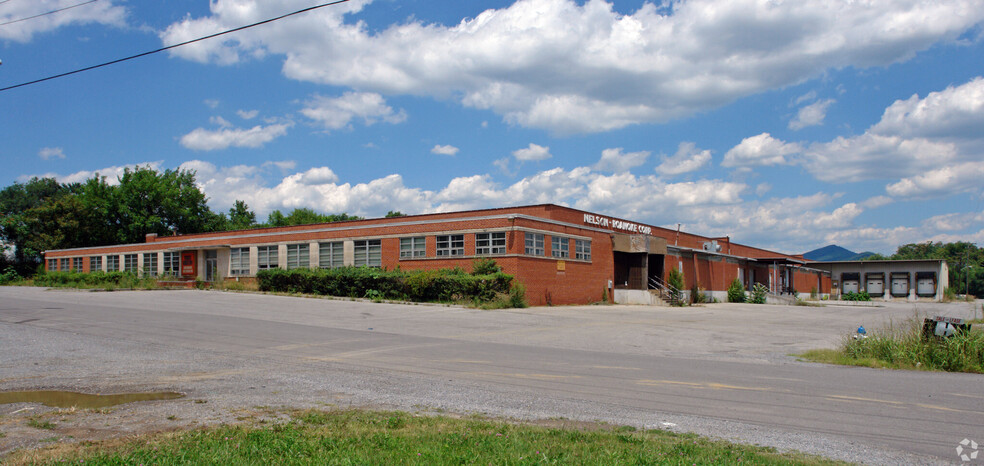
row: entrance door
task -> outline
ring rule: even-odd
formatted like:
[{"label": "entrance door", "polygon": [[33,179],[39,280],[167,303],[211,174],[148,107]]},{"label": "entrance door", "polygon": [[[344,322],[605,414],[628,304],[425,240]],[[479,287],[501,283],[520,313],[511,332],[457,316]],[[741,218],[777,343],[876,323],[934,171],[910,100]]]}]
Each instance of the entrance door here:
[{"label": "entrance door", "polygon": [[217,250],[205,250],[205,281],[211,282],[216,280],[217,276]]}]

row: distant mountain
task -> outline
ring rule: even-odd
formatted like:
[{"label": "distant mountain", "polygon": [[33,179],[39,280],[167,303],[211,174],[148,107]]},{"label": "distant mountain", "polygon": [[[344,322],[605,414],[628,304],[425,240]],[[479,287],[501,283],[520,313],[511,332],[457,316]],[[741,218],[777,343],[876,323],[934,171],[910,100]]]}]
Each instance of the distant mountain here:
[{"label": "distant mountain", "polygon": [[868,252],[856,253],[845,248],[835,245],[829,245],[818,249],[804,253],[803,255],[805,259],[813,261],[845,261],[860,260],[873,255],[876,253]]}]

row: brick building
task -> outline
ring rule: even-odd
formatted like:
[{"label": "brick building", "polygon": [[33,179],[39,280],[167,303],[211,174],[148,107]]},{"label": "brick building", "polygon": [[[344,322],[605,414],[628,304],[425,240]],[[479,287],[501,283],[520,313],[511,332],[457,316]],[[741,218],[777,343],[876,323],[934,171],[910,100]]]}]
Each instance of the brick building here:
[{"label": "brick building", "polygon": [[723,301],[729,284],[737,277],[749,290],[754,282],[763,284],[776,294],[830,293],[830,272],[811,267],[801,256],[789,255],[734,243],[727,237],[711,238],[554,205],[539,205],[318,224],[160,237],[150,234],[144,243],[45,251],[47,270],[130,271],[147,276],[168,276],[209,281],[251,278],[261,269],[280,268],[361,266],[410,269],[431,269],[459,267],[469,271],[474,258],[489,257],[526,286],[530,304],[581,304],[601,301],[606,295],[618,302],[648,303],[654,299],[648,290],[659,287],[673,267],[683,271],[687,290],[696,282],[709,296]]}]

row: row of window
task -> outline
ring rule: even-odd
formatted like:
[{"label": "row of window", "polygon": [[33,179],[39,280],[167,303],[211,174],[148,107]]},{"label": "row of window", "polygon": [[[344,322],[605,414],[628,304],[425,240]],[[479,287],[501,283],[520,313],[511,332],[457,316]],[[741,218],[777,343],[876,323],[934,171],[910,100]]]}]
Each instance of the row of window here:
[{"label": "row of window", "polygon": [[[354,240],[354,266],[381,267],[381,240]],[[475,233],[475,255],[502,255],[506,253],[506,232],[501,232]],[[343,241],[318,243],[318,268],[335,268],[344,266]],[[436,240],[436,256],[441,257],[465,256],[464,234],[451,235],[437,235]],[[310,268],[310,244],[303,243],[286,245],[286,269]],[[250,274],[250,247],[230,249],[230,276],[244,276]],[[426,237],[408,237],[400,239],[400,259],[426,258]],[[258,270],[279,268],[279,245],[266,245],[256,247]],[[136,272],[138,268],[138,254],[124,254],[121,264],[119,255],[106,255],[106,270]],[[545,256],[545,236],[538,233],[525,233],[525,255]],[[54,271],[82,270],[84,257],[48,259],[48,269]],[[570,238],[559,236],[551,236],[551,258],[570,258]],[[161,258],[164,275],[178,275],[180,268],[180,252],[163,252]],[[591,241],[576,239],[574,243],[574,259],[591,261]],[[143,272],[149,276],[158,276],[158,253],[143,253]],[[102,270],[102,256],[90,256],[90,270]]]},{"label": "row of window", "polygon": [[[545,238],[543,234],[535,233],[525,233],[525,254],[537,256],[545,256]],[[551,236],[551,257],[560,258],[570,258],[570,238],[559,236]],[[579,260],[591,261],[591,242],[587,240],[574,239],[575,249],[574,258]]]}]

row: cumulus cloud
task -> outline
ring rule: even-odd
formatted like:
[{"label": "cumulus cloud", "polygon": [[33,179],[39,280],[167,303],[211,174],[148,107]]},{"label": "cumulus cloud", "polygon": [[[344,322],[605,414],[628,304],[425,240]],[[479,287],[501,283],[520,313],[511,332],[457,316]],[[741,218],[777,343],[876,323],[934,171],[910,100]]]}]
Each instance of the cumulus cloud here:
[{"label": "cumulus cloud", "polygon": [[802,152],[803,148],[799,144],[786,142],[773,138],[768,132],[743,139],[739,144],[731,149],[725,155],[721,166],[728,167],[736,167],[782,165],[789,163],[788,157]]},{"label": "cumulus cloud", "polygon": [[44,160],[49,160],[53,158],[61,159],[65,159],[66,157],[61,147],[45,147],[40,150],[38,154],[39,157]]},{"label": "cumulus cloud", "polygon": [[[284,57],[283,73],[292,79],[391,95],[400,94],[453,99],[466,106],[492,110],[508,122],[563,133],[585,133],[605,131],[640,123],[663,122],[724,105],[746,96],[799,83],[835,68],[880,66],[903,61],[941,41],[954,40],[984,19],[984,11],[976,0],[954,0],[935,2],[770,2],[754,0],[693,0],[664,7],[647,2],[630,14],[620,14],[604,0],[520,0],[449,26],[409,21],[378,30],[346,16],[362,10],[369,1],[363,0],[323,9],[245,32],[224,40],[205,41],[171,50],[173,55],[204,63],[231,64],[254,57],[274,54]],[[298,7],[295,0],[214,0],[206,17],[188,17],[169,26],[160,36],[165,46],[285,13]]]},{"label": "cumulus cloud", "polygon": [[431,149],[431,153],[439,155],[455,156],[459,152],[459,148],[449,145],[436,145]]},{"label": "cumulus cloud", "polygon": [[593,167],[595,170],[619,173],[629,171],[630,169],[644,164],[651,152],[643,151],[624,153],[622,148],[610,148],[602,151],[602,155],[599,161]]},{"label": "cumulus cloud", "polygon": [[[33,0],[29,1],[17,1],[4,4],[0,16],[0,23],[9,23],[0,27],[0,39],[24,43],[31,41],[35,34],[51,31],[60,27],[93,23],[117,27],[125,27],[127,14],[126,8],[113,1],[95,2],[73,8],[67,8],[79,3],[67,0]],[[38,16],[45,12],[64,9],[57,14]],[[31,18],[30,20],[18,21],[25,18]]]},{"label": "cumulus cloud", "polygon": [[681,142],[675,155],[668,157],[664,155],[662,163],[655,168],[656,172],[660,174],[671,176],[696,171],[708,163],[711,159],[711,152],[708,150],[698,150],[693,142]]},{"label": "cumulus cloud", "polygon": [[379,94],[373,93],[348,92],[338,97],[331,97],[316,95],[307,101],[301,113],[323,127],[327,130],[336,130],[350,127],[352,121],[359,118],[365,126],[369,126],[381,121],[392,124],[398,124],[406,120],[407,116],[404,110],[394,111],[394,109],[386,104],[385,99]]},{"label": "cumulus cloud", "polygon": [[984,177],[984,161],[968,162],[934,169],[916,176],[904,178],[897,182],[887,186],[886,191],[889,195],[901,197],[927,197],[944,196],[967,191],[979,190],[981,186],[981,181]]},{"label": "cumulus cloud", "polygon": [[552,157],[549,151],[549,147],[542,146],[532,143],[531,142],[527,148],[519,149],[512,152],[512,154],[516,160],[523,161],[533,161],[544,160]]},{"label": "cumulus cloud", "polygon": [[219,118],[213,121],[221,127],[216,130],[208,130],[200,127],[181,137],[180,142],[186,148],[199,151],[209,151],[226,149],[230,147],[245,148],[259,148],[279,137],[286,135],[287,129],[293,125],[289,123],[272,124],[267,126],[258,125],[248,129],[236,128],[223,119]]},{"label": "cumulus cloud", "polygon": [[964,84],[928,94],[925,98],[913,96],[905,100],[898,100],[887,108],[879,121],[862,134],[848,137],[839,137],[829,142],[812,144],[804,152],[802,163],[818,179],[831,182],[852,182],[873,179],[900,179],[887,186],[887,193],[893,196],[937,196],[974,189],[970,176],[981,174],[978,161],[984,158],[984,134],[979,131],[984,125],[984,79],[977,77]]},{"label": "cumulus cloud", "polygon": [[832,99],[826,99],[806,106],[799,109],[795,118],[791,120],[788,126],[790,129],[797,130],[807,127],[812,126],[822,125],[826,115],[827,108],[836,101]]}]

